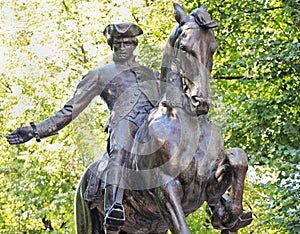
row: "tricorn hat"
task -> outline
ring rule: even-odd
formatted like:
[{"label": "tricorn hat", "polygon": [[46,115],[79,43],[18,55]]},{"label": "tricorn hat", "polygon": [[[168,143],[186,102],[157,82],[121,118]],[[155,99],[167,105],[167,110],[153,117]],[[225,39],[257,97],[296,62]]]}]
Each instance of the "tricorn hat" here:
[{"label": "tricorn hat", "polygon": [[108,44],[111,45],[112,43],[112,38],[115,37],[135,37],[140,35],[144,33],[143,32],[142,29],[138,26],[132,23],[117,23],[115,24],[111,24],[107,25],[103,33],[107,39]]}]

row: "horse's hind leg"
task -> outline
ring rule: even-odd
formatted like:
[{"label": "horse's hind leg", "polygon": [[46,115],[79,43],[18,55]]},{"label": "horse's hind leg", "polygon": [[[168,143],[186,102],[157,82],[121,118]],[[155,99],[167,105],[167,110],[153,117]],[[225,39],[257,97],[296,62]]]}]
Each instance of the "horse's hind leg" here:
[{"label": "horse's hind leg", "polygon": [[178,181],[174,180],[175,181],[170,182],[166,185],[160,187],[156,189],[156,203],[158,204],[161,215],[164,220],[173,234],[188,234],[192,233],[189,230],[183,210],[181,204],[183,194],[181,186]]}]

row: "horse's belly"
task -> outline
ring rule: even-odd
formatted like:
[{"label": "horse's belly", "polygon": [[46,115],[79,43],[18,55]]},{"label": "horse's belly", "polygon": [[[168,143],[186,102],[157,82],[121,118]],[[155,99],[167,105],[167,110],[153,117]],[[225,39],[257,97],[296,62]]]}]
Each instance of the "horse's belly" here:
[{"label": "horse's belly", "polygon": [[129,223],[130,222],[125,222],[125,225],[122,227],[122,231],[124,231],[128,233],[142,234],[153,233],[162,233],[167,231],[169,229],[168,228],[165,224],[161,218],[159,219],[161,220],[151,220],[151,216],[147,219],[141,218],[142,217],[138,217],[134,220],[136,221],[135,224]]}]

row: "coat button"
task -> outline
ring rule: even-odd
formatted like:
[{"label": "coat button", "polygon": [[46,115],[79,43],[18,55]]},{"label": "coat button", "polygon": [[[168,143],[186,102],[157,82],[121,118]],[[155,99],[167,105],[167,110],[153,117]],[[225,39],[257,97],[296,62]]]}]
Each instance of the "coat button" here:
[{"label": "coat button", "polygon": [[131,100],[130,103],[133,104],[134,102],[134,100]]},{"label": "coat button", "polygon": [[134,96],[138,96],[139,93],[135,92],[137,93],[134,93]]}]

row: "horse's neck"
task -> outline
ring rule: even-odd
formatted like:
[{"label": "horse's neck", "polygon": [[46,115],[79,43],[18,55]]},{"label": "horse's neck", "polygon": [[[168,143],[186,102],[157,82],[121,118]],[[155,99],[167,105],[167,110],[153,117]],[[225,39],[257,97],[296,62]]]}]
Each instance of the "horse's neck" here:
[{"label": "horse's neck", "polygon": [[162,95],[162,99],[161,103],[166,104],[171,107],[178,107],[183,109],[189,112],[191,111],[190,101],[185,94],[183,88],[183,82],[182,78],[177,70],[177,66],[178,60],[175,59],[177,51],[176,41],[179,35],[179,31],[180,25],[176,25],[169,37],[164,50],[161,66],[161,80],[162,84],[161,87]]},{"label": "horse's neck", "polygon": [[178,107],[183,108],[184,98],[185,96],[183,92],[181,77],[179,76],[178,72],[174,71],[170,69],[166,68],[164,72],[165,76],[163,77],[162,78],[162,82],[163,81],[161,85],[162,87],[162,93],[163,93],[161,101],[165,104],[171,107]]},{"label": "horse's neck", "polygon": [[175,30],[174,29],[168,40],[165,47],[162,60],[161,67],[161,86],[162,98],[161,102],[171,107],[182,107],[183,105],[183,91],[182,80],[178,72],[177,71],[176,65],[174,62],[174,31],[177,31]]}]

